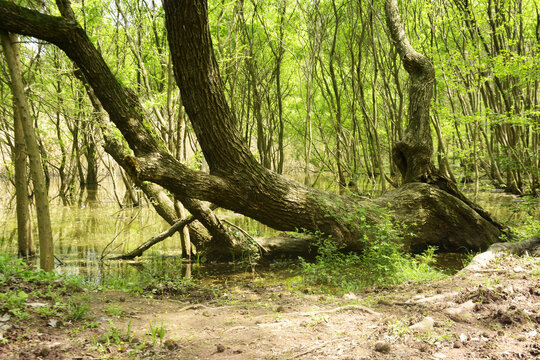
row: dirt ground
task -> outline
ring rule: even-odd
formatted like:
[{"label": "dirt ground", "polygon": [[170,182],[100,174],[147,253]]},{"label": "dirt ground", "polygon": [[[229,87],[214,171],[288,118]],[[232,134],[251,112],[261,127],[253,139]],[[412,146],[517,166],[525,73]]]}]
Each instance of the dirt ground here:
[{"label": "dirt ground", "polygon": [[13,321],[0,313],[0,324],[4,329],[5,344],[0,346],[0,359],[290,359],[501,359],[540,359],[540,259],[532,257],[519,258],[504,256],[491,263],[490,267],[474,273],[457,275],[438,282],[420,285],[406,284],[387,289],[369,289],[360,293],[336,296],[295,289],[294,283],[273,281],[268,284],[255,278],[240,285],[223,285],[219,292],[197,290],[173,295],[165,292],[156,298],[131,295],[116,291],[88,293],[90,311],[85,320],[52,324],[50,319],[35,316],[23,321]]}]

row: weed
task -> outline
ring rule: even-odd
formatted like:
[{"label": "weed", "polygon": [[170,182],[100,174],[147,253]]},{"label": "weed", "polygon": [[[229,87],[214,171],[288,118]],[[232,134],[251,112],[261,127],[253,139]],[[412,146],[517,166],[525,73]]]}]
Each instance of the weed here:
[{"label": "weed", "polygon": [[131,338],[131,320],[129,320],[127,325],[126,338],[127,342],[130,342]]},{"label": "weed", "polygon": [[105,346],[114,345],[118,345],[122,343],[122,337],[119,330],[117,328],[112,321],[109,321],[109,329],[98,339],[98,343],[101,343],[107,345]]},{"label": "weed", "polygon": [[402,251],[403,238],[407,233],[407,226],[393,221],[391,212],[388,208],[384,208],[373,205],[368,208],[359,206],[347,211],[343,211],[342,221],[344,225],[359,233],[364,235],[358,239],[364,249],[362,253],[343,253],[344,246],[334,240],[319,233],[311,234],[319,239],[316,244],[318,253],[314,262],[310,263],[301,258],[301,263],[306,283],[333,287],[345,292],[356,291],[367,286],[376,285],[392,285],[406,281],[423,282],[438,279],[444,276],[441,272],[436,271],[433,266],[435,248],[430,248],[424,253],[414,258]]},{"label": "weed", "polygon": [[304,323],[304,326],[307,327],[312,327],[321,324],[328,323],[329,319],[329,316],[327,315],[311,315],[311,320],[308,322]]},{"label": "weed", "polygon": [[433,268],[435,248],[431,248],[415,258],[401,252],[398,245],[391,241],[371,244],[362,254],[340,252],[341,248],[333,239],[323,238],[318,241],[318,254],[313,264],[301,259],[301,264],[304,276],[304,280],[307,284],[328,286],[336,288],[342,292],[353,292],[374,284],[385,285],[391,285],[409,281],[419,283],[439,279],[445,276]]},{"label": "weed", "polygon": [[470,263],[472,260],[479,252],[470,251],[469,249],[469,251],[465,253],[461,260],[463,268],[464,267],[465,267],[470,264]]},{"label": "weed", "polygon": [[406,316],[402,319],[397,319],[394,321],[389,321],[387,324],[390,330],[394,336],[398,336],[401,337],[409,333],[410,331],[408,324],[408,320]]},{"label": "weed", "polygon": [[36,269],[25,263],[23,259],[10,256],[11,255],[0,255],[0,286],[12,282],[25,281],[23,282],[46,281],[50,281],[58,279],[58,274],[51,272],[46,272],[40,269]]},{"label": "weed", "polygon": [[151,335],[152,340],[152,344],[154,347],[156,343],[158,338],[159,338],[161,346],[163,343],[163,339],[166,332],[166,328],[163,322],[162,321],[159,325],[152,323],[149,324],[150,329],[149,330],[149,335]]},{"label": "weed", "polygon": [[40,317],[46,319],[58,316],[59,315],[57,309],[53,307],[49,304],[46,305],[37,309],[37,311]]},{"label": "weed", "polygon": [[66,310],[66,318],[69,320],[73,320],[75,321],[85,319],[89,310],[89,306],[81,301],[80,299],[70,299],[70,300],[67,305]]},{"label": "weed", "polygon": [[84,286],[84,281],[82,277],[78,276],[69,276],[64,279],[63,283],[65,290],[66,293],[71,293],[80,292],[83,290]]},{"label": "weed", "polygon": [[22,320],[27,318],[28,314],[25,310],[26,305],[26,301],[28,297],[27,293],[21,290],[17,292],[15,291],[8,291],[5,293],[0,293],[0,310],[7,311]]},{"label": "weed", "polygon": [[94,329],[92,328],[97,328],[99,327],[99,323],[95,321],[93,321],[91,322],[86,323],[82,326],[85,328],[89,328]]}]

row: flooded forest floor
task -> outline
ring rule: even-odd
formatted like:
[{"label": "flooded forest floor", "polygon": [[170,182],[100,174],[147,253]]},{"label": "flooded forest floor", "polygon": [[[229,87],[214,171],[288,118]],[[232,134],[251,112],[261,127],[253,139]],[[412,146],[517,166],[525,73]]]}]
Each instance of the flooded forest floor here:
[{"label": "flooded forest floor", "polygon": [[144,289],[138,294],[84,287],[66,280],[55,280],[34,282],[4,281],[0,293],[23,291],[30,294],[18,311],[0,313],[0,358],[5,359],[416,359],[540,359],[540,258],[532,256],[519,258],[503,254],[483,270],[472,273],[458,273],[439,281],[425,284],[406,284],[384,288],[377,287],[343,295],[302,285],[299,275],[263,275],[247,271],[232,281],[217,280],[203,284],[188,283],[176,288],[160,286]]}]

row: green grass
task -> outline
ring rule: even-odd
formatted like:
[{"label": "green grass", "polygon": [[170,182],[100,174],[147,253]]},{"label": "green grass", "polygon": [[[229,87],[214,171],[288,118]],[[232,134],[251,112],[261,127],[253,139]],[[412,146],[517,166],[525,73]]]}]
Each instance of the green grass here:
[{"label": "green grass", "polygon": [[124,315],[125,310],[120,307],[119,305],[115,304],[111,304],[109,305],[103,309],[104,312],[110,316],[121,316],[123,313]]},{"label": "green grass", "polygon": [[[25,320],[33,313],[42,318],[47,319],[59,317],[69,321],[76,321],[86,319],[90,307],[86,304],[89,300],[88,295],[72,295],[83,290],[84,284],[83,279],[79,277],[63,277],[54,272],[48,273],[27,264],[21,259],[6,255],[0,255],[0,312],[8,312],[20,320]],[[41,306],[27,307],[28,302],[41,303]],[[18,288],[22,290],[12,290]]]}]

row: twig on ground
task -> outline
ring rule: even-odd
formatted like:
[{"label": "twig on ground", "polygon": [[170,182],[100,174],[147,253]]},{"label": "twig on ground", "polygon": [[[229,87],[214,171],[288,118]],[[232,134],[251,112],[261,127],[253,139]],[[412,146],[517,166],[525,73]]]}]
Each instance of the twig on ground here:
[{"label": "twig on ground", "polygon": [[208,309],[208,307],[202,304],[193,304],[184,307],[177,311],[179,311],[180,312],[190,310],[207,309]]},{"label": "twig on ground", "polygon": [[237,327],[233,327],[228,329],[223,332],[223,334],[233,331],[242,329],[246,329],[249,327],[245,326],[235,326]]},{"label": "twig on ground", "polygon": [[345,338],[336,338],[338,339],[333,339],[317,345],[305,351],[286,358],[288,360],[297,358],[303,356],[320,349],[332,343],[339,341],[345,340]]}]

